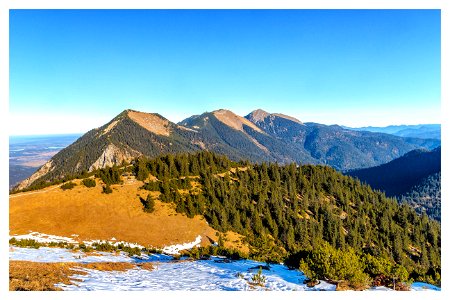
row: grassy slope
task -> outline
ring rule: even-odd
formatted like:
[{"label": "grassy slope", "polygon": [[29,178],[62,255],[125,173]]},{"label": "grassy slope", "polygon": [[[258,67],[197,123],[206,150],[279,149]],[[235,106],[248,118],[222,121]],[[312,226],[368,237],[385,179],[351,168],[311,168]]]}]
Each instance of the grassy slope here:
[{"label": "grassy slope", "polygon": [[[93,188],[88,188],[79,185],[70,190],[63,191],[55,185],[36,192],[22,193],[10,196],[10,234],[27,234],[30,230],[43,233],[69,237],[73,234],[79,235],[79,240],[91,240],[96,239],[109,240],[114,237],[118,241],[124,241],[136,243],[146,246],[162,247],[166,245],[184,243],[193,241],[198,235],[202,235],[202,243],[209,244],[208,238],[217,242],[216,231],[209,227],[203,217],[197,216],[191,219],[181,214],[177,214],[170,204],[163,203],[156,201],[155,211],[151,214],[143,212],[139,196],[146,197],[148,192],[144,190],[137,190],[143,182],[127,182],[123,185],[112,185],[113,194],[102,194],[102,188],[100,183],[97,179],[97,186]],[[79,183],[79,179],[73,182]]]}]

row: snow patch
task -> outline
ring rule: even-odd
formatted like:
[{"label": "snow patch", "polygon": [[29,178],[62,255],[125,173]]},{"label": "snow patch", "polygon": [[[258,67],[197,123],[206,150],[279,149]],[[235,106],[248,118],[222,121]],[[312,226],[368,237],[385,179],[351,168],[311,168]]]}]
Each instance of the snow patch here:
[{"label": "snow patch", "polygon": [[[73,244],[78,245],[79,241],[72,239],[78,237],[77,233],[71,235],[73,238],[54,235],[41,233],[37,232],[32,232],[22,235],[13,235],[9,237],[17,239],[15,240],[30,239],[34,240],[39,243],[62,242],[66,242],[69,244]],[[117,241],[116,237],[112,237],[109,241],[105,240],[90,240],[82,241],[82,243],[88,246],[91,246],[95,243],[104,244],[102,243],[107,243],[111,245],[116,247],[120,244],[133,248],[137,248],[141,249],[146,248],[140,244],[121,241]]]},{"label": "snow patch", "polygon": [[141,249],[145,248],[145,247],[136,243],[132,243],[123,241],[118,241],[114,242],[113,239],[115,240],[117,239],[113,238],[109,240],[111,241],[99,240],[95,240],[83,241],[84,244],[88,246],[92,246],[95,243],[101,244],[106,243],[116,247],[120,244],[133,248],[137,248]]},{"label": "snow patch", "polygon": [[185,250],[191,249],[196,246],[199,247],[201,242],[201,237],[199,234],[196,239],[193,242],[181,244],[172,245],[164,247],[162,250],[163,253],[175,255],[173,254],[179,254],[180,251]]},{"label": "snow patch", "polygon": [[[16,240],[29,239],[35,240],[37,242],[44,243],[57,242],[66,242],[70,244],[78,244],[78,242],[71,238],[48,234],[45,234],[37,232],[30,232],[30,233],[22,235],[14,235],[9,237],[11,238],[15,238]],[[73,235],[71,236],[75,236],[77,235]]]}]

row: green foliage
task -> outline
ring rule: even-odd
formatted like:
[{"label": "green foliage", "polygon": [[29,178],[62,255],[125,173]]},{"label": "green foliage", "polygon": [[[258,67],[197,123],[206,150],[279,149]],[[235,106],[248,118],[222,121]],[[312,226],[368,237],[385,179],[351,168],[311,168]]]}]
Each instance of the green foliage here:
[{"label": "green foliage", "polygon": [[101,178],[103,182],[107,185],[115,184],[119,184],[123,182],[122,181],[120,177],[120,173],[121,173],[118,168],[119,167],[113,166],[115,167],[107,167],[103,169],[98,170],[96,176],[96,177]]},{"label": "green foliage", "polygon": [[414,207],[417,213],[426,213],[430,217],[439,221],[441,220],[441,172],[438,172],[429,176],[425,178],[410,190],[399,198],[401,202],[404,202]]},{"label": "green foliage", "polygon": [[108,185],[104,186],[103,185],[102,190],[103,188],[102,193],[109,194],[113,192],[110,186]]},{"label": "green foliage", "polygon": [[340,281],[344,280],[350,283],[353,288],[369,286],[370,280],[369,275],[363,272],[364,266],[354,249],[350,247],[344,250],[336,249],[326,242],[322,242],[319,246],[308,252],[305,258],[300,261],[300,269],[311,279],[315,280],[323,278],[335,281]]},{"label": "green foliage", "polygon": [[135,255],[137,256],[141,256],[142,252],[140,248],[136,247],[132,247],[125,245],[122,243],[121,243],[117,245],[118,250],[125,252],[130,256],[134,256]]},{"label": "green foliage", "polygon": [[381,275],[384,275],[389,277],[391,275],[395,264],[390,260],[386,258],[382,257],[375,257],[370,254],[363,255],[363,259],[365,267],[365,272],[373,277]]},{"label": "green foliage", "polygon": [[94,248],[90,246],[85,245],[84,243],[80,243],[78,246],[79,250],[80,250],[87,253],[94,251]]},{"label": "green foliage", "polygon": [[266,281],[266,277],[263,275],[262,274],[262,268],[261,265],[257,273],[252,276],[252,283],[260,286],[264,286],[264,285]]},{"label": "green foliage", "polygon": [[68,182],[64,184],[59,187],[63,190],[66,190],[71,189],[77,185],[73,182]]},{"label": "green foliage", "polygon": [[184,250],[183,254],[195,259],[205,259],[211,256],[223,256],[229,259],[236,260],[243,259],[247,259],[250,257],[241,251],[231,248],[226,248],[222,246],[212,246],[210,245],[205,247],[195,247],[189,250]]},{"label": "green foliage", "polygon": [[151,195],[149,194],[146,199],[142,199],[144,198],[140,197],[140,200],[143,205],[143,208],[144,212],[149,213],[150,213],[154,212],[155,202],[155,201]]},{"label": "green foliage", "polygon": [[99,251],[108,252],[112,252],[118,250],[118,247],[111,244],[107,242],[100,243],[98,242],[94,242],[93,244],[92,242],[92,246],[95,250]]},{"label": "green foliage", "polygon": [[136,179],[142,181],[146,180],[147,179],[149,175],[149,171],[146,165],[146,163],[145,159],[141,158],[139,159],[138,159],[137,163],[134,164],[134,172],[136,175]]},{"label": "green foliage", "polygon": [[144,189],[150,191],[160,191],[161,187],[160,189],[160,184],[159,182],[151,181],[146,183],[141,187]]},{"label": "green foliage", "polygon": [[21,239],[17,240],[16,238],[11,238],[8,243],[14,246],[20,247],[33,248],[37,249],[45,245],[43,244],[38,242],[33,239]]},{"label": "green foliage", "polygon": [[68,248],[73,247],[73,244],[69,244],[66,242],[52,242],[54,241],[47,243],[46,247],[47,246],[49,247],[64,248]]},{"label": "green foliage", "polygon": [[82,180],[82,184],[89,188],[91,187],[95,187],[96,186],[96,182],[95,180],[90,178],[87,178]]}]

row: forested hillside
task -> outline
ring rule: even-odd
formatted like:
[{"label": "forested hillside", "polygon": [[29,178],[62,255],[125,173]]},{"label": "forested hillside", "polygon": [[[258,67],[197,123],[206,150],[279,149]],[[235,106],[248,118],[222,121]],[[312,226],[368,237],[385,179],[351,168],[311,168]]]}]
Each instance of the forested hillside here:
[{"label": "forested hillside", "polygon": [[441,172],[439,172],[426,177],[420,183],[415,186],[409,191],[400,197],[399,198],[400,201],[404,201],[414,207],[418,213],[425,213],[430,217],[439,221],[441,220]]},{"label": "forested hillside", "polygon": [[[248,162],[237,163],[206,151],[196,154],[169,155],[150,160],[141,159],[133,166],[137,178],[144,181],[143,188],[161,193],[158,197],[147,201],[159,200],[174,203],[178,212],[193,216],[197,214],[203,215],[214,229],[221,231],[232,230],[246,236],[251,248],[251,257],[265,261],[284,261],[292,267],[309,266],[306,272],[311,278],[324,278],[349,281],[352,286],[364,285],[377,278],[396,278],[402,280],[410,279],[440,284],[440,224],[424,215],[420,216],[409,205],[402,205],[352,178],[341,174],[328,166],[297,166],[293,164],[283,166],[273,163],[252,164]],[[324,266],[323,255],[332,257],[331,267]],[[157,180],[149,180],[149,174],[155,176]]]}]

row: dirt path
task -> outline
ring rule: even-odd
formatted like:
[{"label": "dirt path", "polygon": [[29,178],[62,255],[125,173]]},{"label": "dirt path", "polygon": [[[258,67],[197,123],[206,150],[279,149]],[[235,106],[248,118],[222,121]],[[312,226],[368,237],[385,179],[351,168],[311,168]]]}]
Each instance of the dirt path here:
[{"label": "dirt path", "polygon": [[60,187],[63,184],[61,184],[45,190],[43,190],[32,192],[27,192],[16,194],[10,195],[9,198],[14,198],[22,196],[34,194],[45,193],[49,191],[53,190]]}]

